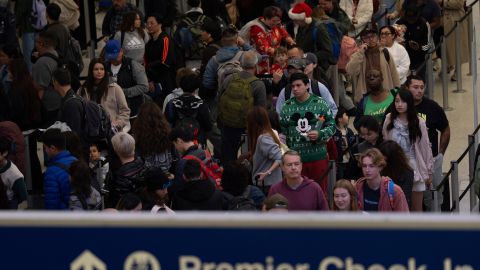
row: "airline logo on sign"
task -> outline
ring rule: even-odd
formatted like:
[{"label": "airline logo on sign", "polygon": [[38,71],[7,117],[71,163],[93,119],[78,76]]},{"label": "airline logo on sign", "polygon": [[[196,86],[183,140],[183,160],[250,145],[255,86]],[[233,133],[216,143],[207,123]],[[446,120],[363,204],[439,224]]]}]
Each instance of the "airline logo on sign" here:
[{"label": "airline logo on sign", "polygon": [[70,265],[70,270],[107,270],[107,267],[105,263],[88,250],[86,250],[80,254]]}]

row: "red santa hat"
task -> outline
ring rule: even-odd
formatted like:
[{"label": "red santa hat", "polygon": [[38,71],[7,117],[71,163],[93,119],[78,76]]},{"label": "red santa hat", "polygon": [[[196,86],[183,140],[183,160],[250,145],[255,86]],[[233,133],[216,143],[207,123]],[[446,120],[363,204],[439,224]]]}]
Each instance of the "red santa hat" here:
[{"label": "red santa hat", "polygon": [[312,21],[312,10],[309,5],[303,2],[295,4],[289,11],[288,14],[290,19],[295,20],[304,20],[309,25]]}]

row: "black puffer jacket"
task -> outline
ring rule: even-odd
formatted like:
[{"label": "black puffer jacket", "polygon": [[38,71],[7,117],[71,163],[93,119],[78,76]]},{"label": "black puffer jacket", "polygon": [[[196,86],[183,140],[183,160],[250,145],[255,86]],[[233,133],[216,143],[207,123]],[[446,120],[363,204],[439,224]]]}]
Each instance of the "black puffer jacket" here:
[{"label": "black puffer jacket", "polygon": [[144,180],[144,176],[146,169],[143,162],[140,158],[136,158],[134,161],[126,163],[119,167],[113,174],[111,178],[108,183],[109,187],[110,206],[114,207],[122,196],[128,193],[137,193],[142,190],[145,185]]},{"label": "black puffer jacket", "polygon": [[223,198],[222,193],[215,188],[214,184],[207,180],[193,180],[188,182],[187,182],[177,191],[173,197],[172,202],[172,209],[175,210],[222,210]]}]

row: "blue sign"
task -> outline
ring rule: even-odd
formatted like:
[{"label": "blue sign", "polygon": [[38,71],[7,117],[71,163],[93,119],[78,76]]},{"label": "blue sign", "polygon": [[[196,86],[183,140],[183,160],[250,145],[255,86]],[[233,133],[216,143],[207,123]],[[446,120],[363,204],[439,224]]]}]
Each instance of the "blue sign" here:
[{"label": "blue sign", "polygon": [[460,218],[453,216],[443,216],[449,223],[442,222],[439,218],[428,221],[429,217],[417,220],[417,216],[406,218],[391,216],[386,217],[373,215],[348,217],[328,215],[279,215],[248,215],[244,218],[231,215],[215,215],[213,219],[203,214],[196,214],[194,218],[135,215],[120,216],[100,214],[95,216],[87,215],[84,219],[72,218],[64,214],[61,219],[39,221],[39,215],[13,222],[0,216],[0,233],[2,240],[0,247],[1,269],[41,269],[102,270],[106,269],[147,270],[309,270],[467,270],[480,269],[480,261],[477,256],[480,239],[480,219],[474,218],[456,223],[450,221]]}]

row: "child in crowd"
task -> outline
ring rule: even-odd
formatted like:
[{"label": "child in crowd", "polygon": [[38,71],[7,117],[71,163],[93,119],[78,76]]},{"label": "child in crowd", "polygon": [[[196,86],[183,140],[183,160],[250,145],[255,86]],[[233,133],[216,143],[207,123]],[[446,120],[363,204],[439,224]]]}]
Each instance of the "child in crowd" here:
[{"label": "child in crowd", "polygon": [[10,140],[5,137],[0,137],[0,179],[5,187],[8,203],[8,208],[13,209],[17,209],[19,204],[24,201],[27,197],[27,192],[23,174],[20,171],[11,161],[7,159],[8,154],[11,149],[12,144]]},{"label": "child in crowd", "polygon": [[288,58],[287,54],[287,50],[285,47],[281,46],[275,50],[273,57],[273,62],[272,66],[271,71],[272,74],[277,72],[280,71],[285,71],[287,67],[287,62]]},{"label": "child in crowd", "polygon": [[69,205],[70,210],[75,211],[98,210],[102,210],[102,201],[100,193],[96,189],[92,187],[91,183],[90,172],[88,165],[82,161],[74,161],[71,165],[69,169],[71,189]]},{"label": "child in crowd", "polygon": [[354,175],[350,175],[350,169],[349,165],[353,158],[351,155],[351,147],[356,141],[356,137],[354,133],[348,126],[349,118],[345,110],[341,107],[340,107],[335,118],[336,130],[333,139],[336,145],[338,155],[337,162],[337,179],[347,178],[348,179],[352,179]]},{"label": "child in crowd", "polygon": [[100,192],[104,188],[104,184],[107,174],[109,170],[109,164],[105,157],[102,154],[98,145],[96,144],[91,144],[89,148],[89,167],[93,175],[92,179],[97,180],[92,182],[93,187]]}]

